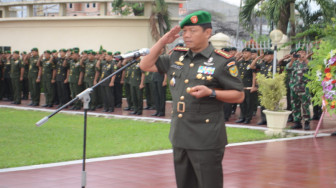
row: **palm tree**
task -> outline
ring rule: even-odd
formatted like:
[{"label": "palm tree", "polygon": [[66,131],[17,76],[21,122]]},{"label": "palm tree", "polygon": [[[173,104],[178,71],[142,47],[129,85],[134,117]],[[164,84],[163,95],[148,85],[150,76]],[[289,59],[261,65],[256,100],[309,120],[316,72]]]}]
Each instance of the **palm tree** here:
[{"label": "palm tree", "polygon": [[[280,30],[285,34],[287,34],[288,26],[289,21],[291,25],[291,30],[290,35],[295,37],[295,16],[294,18],[295,5],[300,3],[299,1],[291,0],[244,0],[245,4],[242,8],[242,10],[240,14],[240,18],[245,25],[247,25],[250,23],[252,15],[257,4],[262,3],[265,10],[265,16],[271,25],[276,25],[276,28]],[[315,0],[315,3],[320,6],[320,10],[322,15],[327,19],[324,20],[329,21],[335,13],[335,9],[330,7],[334,7],[335,3],[331,0]],[[300,2],[306,2],[310,6],[313,0],[303,0]]]},{"label": "palm tree", "polygon": [[[166,0],[155,0],[155,6],[153,9],[153,11],[150,17],[150,21],[151,31],[152,37],[156,40],[160,40],[158,39],[162,36],[171,29],[170,16],[169,18],[168,6],[165,1]],[[158,24],[158,28],[157,26]]]}]

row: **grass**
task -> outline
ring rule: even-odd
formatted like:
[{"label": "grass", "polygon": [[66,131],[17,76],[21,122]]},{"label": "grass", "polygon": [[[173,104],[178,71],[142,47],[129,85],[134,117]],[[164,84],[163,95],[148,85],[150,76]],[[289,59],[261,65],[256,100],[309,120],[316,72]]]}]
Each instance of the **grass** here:
[{"label": "grass", "polygon": [[[49,113],[33,111],[29,111],[0,108],[0,169],[4,168],[31,165],[82,159],[83,139],[83,116],[75,115],[58,114],[41,127],[36,127],[35,123],[43,117],[49,115]],[[88,116],[87,143],[87,158],[91,158],[109,156],[158,150],[170,149],[171,145],[168,139],[169,129],[169,124],[165,123],[151,123],[147,122],[121,119],[112,119],[100,117],[92,117]],[[245,129],[231,128],[227,128],[229,143],[243,142],[245,141],[269,139],[262,131]]]}]

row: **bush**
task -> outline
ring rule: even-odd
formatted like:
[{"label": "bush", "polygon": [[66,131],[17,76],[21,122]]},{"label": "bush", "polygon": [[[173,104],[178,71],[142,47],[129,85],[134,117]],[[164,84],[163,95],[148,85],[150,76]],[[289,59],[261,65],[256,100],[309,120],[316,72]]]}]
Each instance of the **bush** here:
[{"label": "bush", "polygon": [[282,110],[283,105],[280,102],[281,98],[286,95],[286,88],[284,80],[285,80],[285,74],[276,74],[273,80],[272,76],[269,78],[259,73],[257,75],[257,80],[259,87],[260,96],[259,97],[261,105],[265,107],[266,109],[274,111],[278,111]]}]

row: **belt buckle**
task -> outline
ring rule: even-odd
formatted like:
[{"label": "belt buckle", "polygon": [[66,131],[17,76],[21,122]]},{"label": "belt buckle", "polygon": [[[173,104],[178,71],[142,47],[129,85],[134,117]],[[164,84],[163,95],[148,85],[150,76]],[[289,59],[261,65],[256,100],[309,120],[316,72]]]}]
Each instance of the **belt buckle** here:
[{"label": "belt buckle", "polygon": [[184,113],[185,111],[185,102],[178,102],[177,105],[177,112],[181,112]]}]

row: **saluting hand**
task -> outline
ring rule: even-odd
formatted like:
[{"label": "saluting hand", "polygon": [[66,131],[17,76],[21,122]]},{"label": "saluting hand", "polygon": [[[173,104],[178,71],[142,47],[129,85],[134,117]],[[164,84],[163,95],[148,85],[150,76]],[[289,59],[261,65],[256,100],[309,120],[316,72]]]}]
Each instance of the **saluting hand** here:
[{"label": "saluting hand", "polygon": [[191,88],[189,94],[197,98],[199,98],[206,97],[211,95],[212,91],[211,89],[203,85],[197,85],[199,86],[195,86]]},{"label": "saluting hand", "polygon": [[179,34],[179,33],[181,29],[179,25],[177,26],[176,26],[173,28],[160,39],[160,40],[166,44],[169,44],[173,42],[178,38],[180,37]]}]

